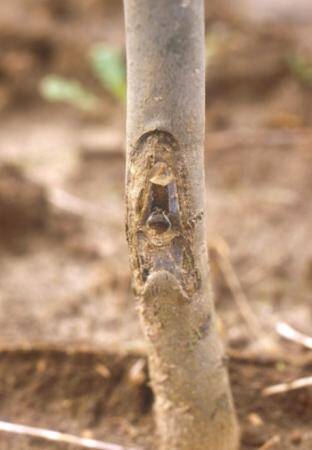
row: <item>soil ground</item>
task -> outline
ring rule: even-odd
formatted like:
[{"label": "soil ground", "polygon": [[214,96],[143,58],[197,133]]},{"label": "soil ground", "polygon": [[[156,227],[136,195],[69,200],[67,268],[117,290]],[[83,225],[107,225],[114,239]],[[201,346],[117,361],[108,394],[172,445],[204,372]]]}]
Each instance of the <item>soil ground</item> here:
[{"label": "soil ground", "polygon": [[[13,0],[0,8],[0,419],[72,433],[149,450],[155,448],[152,393],[149,387],[146,363],[146,346],[141,333],[132,296],[124,229],[124,105],[118,102],[101,86],[90,68],[88,53],[94,44],[103,42],[124,48],[122,6],[120,1],[82,0],[51,1]],[[302,332],[311,335],[312,246],[311,242],[312,208],[310,199],[312,190],[312,114],[311,47],[312,27],[302,14],[282,14],[281,5],[275,15],[255,13],[255,0],[242,1],[243,11],[226,8],[226,2],[211,2],[206,14],[207,46],[207,130],[205,156],[207,193],[207,232],[216,304],[220,319],[220,328],[229,358],[229,370],[242,431],[242,450],[308,450],[312,449],[312,387],[267,397],[261,391],[268,386],[311,375],[312,365],[311,352],[278,336],[274,327],[278,321],[286,322]],[[101,99],[101,107],[95,112],[82,112],[68,105],[48,103],[39,96],[38,85],[43,76],[51,73],[77,79]],[[0,450],[62,449],[75,447],[0,432]],[[253,311],[252,323],[244,318],[246,311],[240,304],[245,298]]]}]

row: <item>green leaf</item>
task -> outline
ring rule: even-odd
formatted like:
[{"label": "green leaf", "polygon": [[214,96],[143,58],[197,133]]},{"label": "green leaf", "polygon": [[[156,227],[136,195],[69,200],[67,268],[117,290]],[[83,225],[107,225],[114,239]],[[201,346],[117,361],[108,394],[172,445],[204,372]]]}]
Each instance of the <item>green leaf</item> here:
[{"label": "green leaf", "polygon": [[206,68],[208,67],[213,59],[218,53],[220,45],[219,37],[216,33],[212,32],[206,34],[205,41],[205,52]]},{"label": "green leaf", "polygon": [[287,60],[288,66],[293,75],[302,83],[308,86],[312,86],[312,61],[305,57],[300,55],[290,55]]},{"label": "green leaf", "polygon": [[95,73],[98,77],[105,88],[119,100],[124,102],[126,97],[126,84],[125,67],[121,52],[119,49],[108,47],[101,44],[92,48],[90,55],[92,67]]},{"label": "green leaf", "polygon": [[76,80],[68,79],[52,74],[44,77],[40,82],[39,89],[42,96],[47,100],[53,102],[62,102],[67,103],[86,111],[91,111],[97,108],[99,102],[96,96],[95,96],[81,85],[81,83]]}]

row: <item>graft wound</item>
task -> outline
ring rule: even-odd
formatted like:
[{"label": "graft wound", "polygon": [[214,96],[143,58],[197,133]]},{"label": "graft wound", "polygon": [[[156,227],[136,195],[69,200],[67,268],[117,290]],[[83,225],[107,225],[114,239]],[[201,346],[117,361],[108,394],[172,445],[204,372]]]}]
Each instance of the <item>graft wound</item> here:
[{"label": "graft wound", "polygon": [[169,133],[158,131],[153,131],[142,136],[134,150],[131,156],[131,165],[128,177],[128,239],[130,244],[132,264],[135,275],[135,285],[137,292],[141,291],[151,274],[164,270],[171,273],[188,296],[191,296],[198,287],[199,278],[195,268],[192,248],[193,236],[193,230],[188,219],[189,211],[185,170],[177,142]]}]

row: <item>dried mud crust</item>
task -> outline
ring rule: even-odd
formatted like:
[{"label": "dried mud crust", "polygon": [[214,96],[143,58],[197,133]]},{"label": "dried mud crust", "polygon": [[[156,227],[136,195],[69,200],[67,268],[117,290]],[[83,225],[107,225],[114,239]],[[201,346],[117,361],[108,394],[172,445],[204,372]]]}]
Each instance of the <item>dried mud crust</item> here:
[{"label": "dried mud crust", "polygon": [[[44,427],[91,437],[91,435],[115,442],[142,442],[140,434],[147,436],[151,433],[150,411],[152,400],[152,393],[146,384],[138,383],[131,374],[131,369],[142,357],[138,355],[130,355],[107,352],[97,353],[81,350],[73,352],[47,348],[43,349],[16,350],[2,351],[0,358],[0,375],[1,419]],[[32,439],[10,436],[0,433],[0,449],[29,450],[38,446],[42,449],[59,449],[68,448],[63,444],[54,444]]]},{"label": "dried mud crust", "polygon": [[[138,362],[146,359],[142,354],[109,351],[95,352],[90,350],[73,348],[66,351],[56,348],[30,348],[23,349],[0,350],[0,415],[2,419],[18,423],[54,429],[126,445],[134,444],[139,448],[150,450],[155,448],[155,441],[152,409],[153,403],[153,396],[148,384],[148,377],[144,363],[140,377],[133,369]],[[311,420],[312,390],[297,391],[266,398],[261,397],[261,390],[268,385],[309,373],[311,366],[299,369],[285,365],[283,372],[278,372],[274,364],[252,361],[239,362],[230,359],[229,368],[234,394],[242,429],[242,450],[256,450],[274,436],[279,436],[280,442],[274,446],[274,450],[307,450],[311,448],[312,440],[310,425]],[[56,449],[75,448],[69,445],[50,443],[39,439],[10,435],[0,432],[0,450]],[[261,423],[252,421],[251,416],[257,414]]]}]

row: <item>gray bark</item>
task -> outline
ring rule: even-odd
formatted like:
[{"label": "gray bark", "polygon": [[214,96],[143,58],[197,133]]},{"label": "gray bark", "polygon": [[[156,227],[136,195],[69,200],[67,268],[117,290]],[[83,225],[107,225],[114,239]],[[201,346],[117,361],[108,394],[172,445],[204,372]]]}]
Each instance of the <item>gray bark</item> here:
[{"label": "gray bark", "polygon": [[127,231],[134,290],[138,301],[142,326],[150,346],[149,359],[152,384],[156,398],[155,409],[161,450],[236,450],[238,446],[238,429],[224,361],[223,351],[217,332],[209,275],[204,207],[205,197],[203,152],[204,142],[204,13],[202,0],[125,0],[128,92],[127,109],[127,178],[126,183]]}]

